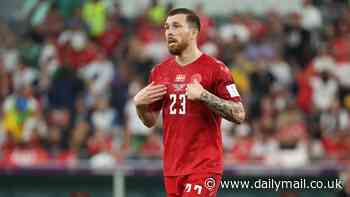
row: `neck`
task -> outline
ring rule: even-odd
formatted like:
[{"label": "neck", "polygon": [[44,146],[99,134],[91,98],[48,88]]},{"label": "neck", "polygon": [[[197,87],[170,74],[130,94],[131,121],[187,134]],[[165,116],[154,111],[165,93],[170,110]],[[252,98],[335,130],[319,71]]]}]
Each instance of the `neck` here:
[{"label": "neck", "polygon": [[191,63],[201,56],[202,54],[202,53],[198,48],[196,44],[191,44],[179,55],[175,56],[175,59],[178,64],[182,66],[184,66]]}]

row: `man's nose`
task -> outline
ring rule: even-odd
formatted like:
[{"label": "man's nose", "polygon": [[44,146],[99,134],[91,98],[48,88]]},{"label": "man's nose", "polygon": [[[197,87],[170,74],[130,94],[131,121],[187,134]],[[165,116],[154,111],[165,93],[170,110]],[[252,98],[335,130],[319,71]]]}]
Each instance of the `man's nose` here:
[{"label": "man's nose", "polygon": [[167,37],[171,37],[174,36],[174,33],[170,31],[167,31],[166,33]]},{"label": "man's nose", "polygon": [[174,35],[175,31],[173,27],[172,29],[171,26],[167,31],[168,35]]}]

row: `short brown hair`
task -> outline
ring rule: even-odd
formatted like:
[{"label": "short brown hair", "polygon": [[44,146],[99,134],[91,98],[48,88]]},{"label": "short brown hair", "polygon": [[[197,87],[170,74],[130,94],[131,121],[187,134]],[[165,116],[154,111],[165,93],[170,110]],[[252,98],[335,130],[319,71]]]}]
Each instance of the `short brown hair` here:
[{"label": "short brown hair", "polygon": [[168,16],[173,16],[178,14],[182,14],[186,15],[186,18],[187,22],[199,31],[200,31],[200,26],[201,26],[200,22],[200,18],[195,13],[195,12],[189,9],[185,8],[177,8],[169,11]]}]

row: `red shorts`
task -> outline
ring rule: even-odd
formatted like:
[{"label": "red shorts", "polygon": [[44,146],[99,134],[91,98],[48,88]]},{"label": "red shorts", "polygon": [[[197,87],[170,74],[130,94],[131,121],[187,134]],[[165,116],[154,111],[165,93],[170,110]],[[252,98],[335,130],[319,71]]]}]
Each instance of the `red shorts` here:
[{"label": "red shorts", "polygon": [[167,197],[215,197],[220,185],[221,179],[221,175],[213,173],[207,173],[205,174],[193,174],[182,176],[167,176],[164,178],[166,193],[167,191]]}]

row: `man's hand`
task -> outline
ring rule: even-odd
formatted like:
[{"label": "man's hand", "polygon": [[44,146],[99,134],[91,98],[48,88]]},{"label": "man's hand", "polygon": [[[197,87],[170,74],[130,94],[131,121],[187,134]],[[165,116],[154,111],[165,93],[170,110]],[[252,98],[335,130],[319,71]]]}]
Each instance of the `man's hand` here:
[{"label": "man's hand", "polygon": [[204,90],[205,91],[206,91],[202,86],[197,80],[193,80],[195,81],[193,82],[192,83],[187,85],[186,92],[187,98],[190,100],[196,100],[200,99],[200,97]]},{"label": "man's hand", "polygon": [[134,102],[136,106],[140,106],[147,105],[162,99],[163,97],[167,92],[166,90],[167,90],[166,86],[163,84],[155,85],[154,82],[151,82],[151,83],[139,91],[134,97]]}]

